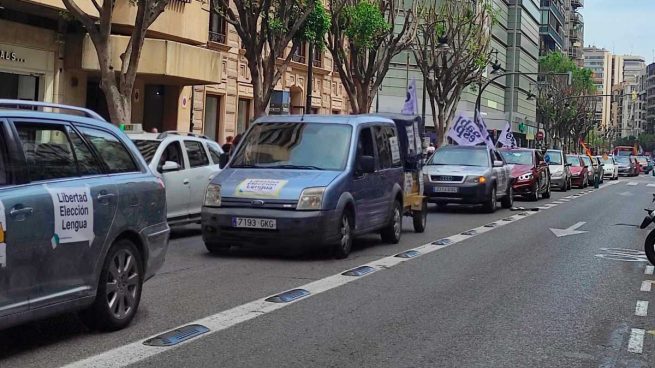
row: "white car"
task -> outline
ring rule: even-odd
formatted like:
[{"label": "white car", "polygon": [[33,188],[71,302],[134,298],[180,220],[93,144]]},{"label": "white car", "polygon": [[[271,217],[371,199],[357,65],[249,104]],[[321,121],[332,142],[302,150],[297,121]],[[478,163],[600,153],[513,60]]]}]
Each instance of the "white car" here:
[{"label": "white car", "polygon": [[151,170],[163,178],[166,187],[167,217],[170,225],[179,225],[200,221],[200,215],[206,189],[209,183],[221,170],[221,158],[227,159],[219,144],[205,137],[187,133],[166,132],[162,133],[148,133],[128,134],[146,160]]},{"label": "white car", "polygon": [[597,156],[597,157],[603,165],[603,177],[610,178],[610,180],[617,180],[619,176],[619,167],[612,156],[605,156],[605,158],[602,156]]}]

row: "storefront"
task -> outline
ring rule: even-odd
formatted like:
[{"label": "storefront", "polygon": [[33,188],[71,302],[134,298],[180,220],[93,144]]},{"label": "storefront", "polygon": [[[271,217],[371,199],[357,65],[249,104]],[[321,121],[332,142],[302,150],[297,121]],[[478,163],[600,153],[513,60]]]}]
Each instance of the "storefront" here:
[{"label": "storefront", "polygon": [[41,50],[20,46],[10,44],[0,43],[0,98],[5,99],[35,100],[52,102],[54,94],[54,53],[50,51]]}]

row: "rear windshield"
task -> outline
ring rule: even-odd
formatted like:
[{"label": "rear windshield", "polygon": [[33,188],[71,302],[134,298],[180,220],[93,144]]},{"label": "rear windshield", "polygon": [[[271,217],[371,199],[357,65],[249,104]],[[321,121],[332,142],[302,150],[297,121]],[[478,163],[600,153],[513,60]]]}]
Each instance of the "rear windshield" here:
[{"label": "rear windshield", "polygon": [[514,151],[500,151],[505,160],[508,164],[523,165],[534,165],[533,155],[532,151],[523,151],[518,150]]},{"label": "rear windshield", "polygon": [[648,161],[646,157],[637,157],[637,160],[641,163],[648,163]]},{"label": "rear windshield", "polygon": [[567,155],[567,162],[571,164],[571,166],[575,167],[579,167],[581,166],[579,157],[574,155]]},{"label": "rear windshield", "polygon": [[158,148],[162,141],[150,140],[134,140],[135,144],[147,163],[151,162]]},{"label": "rear windshield", "polygon": [[476,166],[487,167],[491,165],[486,151],[482,149],[472,149],[468,150],[462,149],[450,149],[447,148],[443,149],[437,150],[428,163],[430,165],[445,165],[468,166]]},{"label": "rear windshield", "polygon": [[562,154],[559,152],[547,152],[545,156],[545,161],[550,165],[561,165],[563,164],[562,159]]}]

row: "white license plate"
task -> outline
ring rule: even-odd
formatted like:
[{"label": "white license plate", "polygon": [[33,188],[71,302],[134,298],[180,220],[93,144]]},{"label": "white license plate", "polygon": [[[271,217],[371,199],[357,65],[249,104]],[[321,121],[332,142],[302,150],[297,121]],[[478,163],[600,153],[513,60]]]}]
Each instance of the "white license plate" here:
[{"label": "white license plate", "polygon": [[439,193],[457,193],[458,191],[458,187],[434,187],[433,190],[434,192]]},{"label": "white license plate", "polygon": [[250,218],[235,217],[232,220],[233,227],[240,228],[265,229],[273,230],[276,229],[276,220],[274,219]]}]

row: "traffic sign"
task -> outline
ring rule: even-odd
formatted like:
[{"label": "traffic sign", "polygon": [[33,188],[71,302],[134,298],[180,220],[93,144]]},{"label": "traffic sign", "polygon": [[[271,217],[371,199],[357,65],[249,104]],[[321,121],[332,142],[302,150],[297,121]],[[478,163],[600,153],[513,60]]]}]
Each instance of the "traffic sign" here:
[{"label": "traffic sign", "polygon": [[544,139],[544,133],[542,131],[538,131],[535,138],[540,141]]}]

